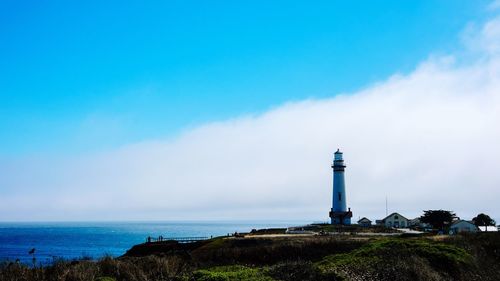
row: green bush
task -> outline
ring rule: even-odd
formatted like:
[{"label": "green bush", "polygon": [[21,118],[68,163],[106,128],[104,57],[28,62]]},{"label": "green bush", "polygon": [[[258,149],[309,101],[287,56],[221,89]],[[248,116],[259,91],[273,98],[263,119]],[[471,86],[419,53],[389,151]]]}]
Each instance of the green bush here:
[{"label": "green bush", "polygon": [[98,278],[94,280],[96,281],[116,281],[116,279],[111,277],[98,277]]},{"label": "green bush", "polygon": [[298,280],[305,281],[328,280],[334,281],[339,280],[344,280],[334,272],[323,273],[316,265],[309,261],[289,261],[287,262],[280,263],[270,267],[267,270],[267,274],[277,280],[286,281],[293,281]]},{"label": "green bush", "polygon": [[274,279],[266,275],[262,269],[253,268],[242,266],[223,266],[221,267],[214,267],[214,268],[198,270],[193,274],[194,280],[199,281],[273,281]]}]

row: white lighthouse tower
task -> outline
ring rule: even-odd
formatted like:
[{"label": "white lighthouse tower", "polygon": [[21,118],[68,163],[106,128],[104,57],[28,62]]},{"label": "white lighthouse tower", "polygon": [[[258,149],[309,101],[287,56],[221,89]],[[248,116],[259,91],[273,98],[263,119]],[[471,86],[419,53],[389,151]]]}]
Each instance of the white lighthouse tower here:
[{"label": "white lighthouse tower", "polygon": [[343,158],[343,153],[338,150],[334,153],[334,160],[332,165],[333,171],[333,194],[332,207],[329,216],[331,219],[331,224],[336,224],[351,225],[351,220],[352,214],[351,210],[346,208],[346,201],[345,180],[344,176],[345,166]]}]

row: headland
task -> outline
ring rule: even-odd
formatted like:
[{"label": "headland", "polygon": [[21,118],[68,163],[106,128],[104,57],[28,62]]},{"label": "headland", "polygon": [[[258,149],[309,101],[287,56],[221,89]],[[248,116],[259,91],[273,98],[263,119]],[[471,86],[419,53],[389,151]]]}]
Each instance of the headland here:
[{"label": "headland", "polygon": [[98,280],[102,281],[141,280],[179,280],[192,281],[245,280],[307,280],[482,280],[497,280],[500,269],[500,235],[496,233],[469,233],[457,235],[411,234],[376,227],[368,228],[353,226],[312,225],[299,229],[264,229],[196,241],[185,242],[165,239],[157,242],[150,241],[134,246],[121,257],[116,258],[108,257],[99,260],[61,261],[45,268],[31,268],[17,264],[3,264],[0,269],[0,280],[18,280],[13,276],[24,276],[22,280],[69,280]]}]

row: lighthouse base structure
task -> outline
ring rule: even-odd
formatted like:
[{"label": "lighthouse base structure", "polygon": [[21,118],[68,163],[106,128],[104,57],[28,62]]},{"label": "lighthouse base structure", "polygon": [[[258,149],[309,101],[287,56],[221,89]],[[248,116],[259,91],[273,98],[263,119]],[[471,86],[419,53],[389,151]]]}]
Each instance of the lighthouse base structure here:
[{"label": "lighthouse base structure", "polygon": [[331,224],[342,225],[350,225],[351,223],[352,213],[349,207],[349,210],[346,212],[333,211],[333,209],[329,212],[329,216],[331,219]]}]

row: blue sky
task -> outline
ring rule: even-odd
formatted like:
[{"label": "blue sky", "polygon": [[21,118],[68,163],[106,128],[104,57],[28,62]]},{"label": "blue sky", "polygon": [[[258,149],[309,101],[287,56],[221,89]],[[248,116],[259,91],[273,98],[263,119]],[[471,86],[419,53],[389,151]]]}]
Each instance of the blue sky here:
[{"label": "blue sky", "polygon": [[470,219],[482,211],[500,219],[498,162],[500,147],[500,1],[424,0],[420,1],[326,1],[322,2],[260,1],[164,1],[152,2],[54,1],[40,2],[0,1],[0,221],[151,220],[264,219],[326,221],[331,204],[332,172],[332,153],[340,147],[346,160],[346,198],[356,218],[382,219],[385,214],[385,198],[389,198],[389,209],[412,219],[427,209],[453,209],[461,218]]},{"label": "blue sky", "polygon": [[312,5],[307,1],[147,1],[105,1],[0,1],[0,156],[9,157],[38,154],[78,154],[111,149],[128,144],[153,139],[170,138],[192,128],[208,122],[261,113],[287,102],[315,98],[327,98],[343,92],[353,92],[397,73],[408,73],[429,56],[455,52],[461,48],[460,35],[467,23],[488,19],[487,1],[430,0],[426,1],[318,1]]}]

